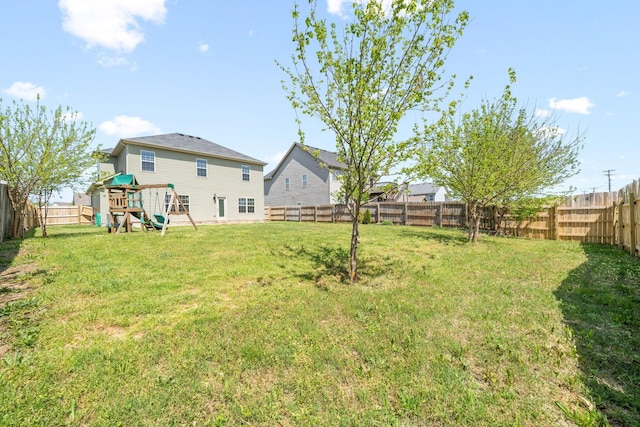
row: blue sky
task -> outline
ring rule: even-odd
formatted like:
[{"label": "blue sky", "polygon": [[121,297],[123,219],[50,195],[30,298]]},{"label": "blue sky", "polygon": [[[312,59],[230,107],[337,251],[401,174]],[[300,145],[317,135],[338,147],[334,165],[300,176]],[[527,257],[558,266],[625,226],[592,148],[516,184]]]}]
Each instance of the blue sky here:
[{"label": "blue sky", "polygon": [[[274,61],[288,64],[293,48],[291,10],[295,1],[285,0],[86,0],[28,1],[3,3],[3,24],[0,28],[2,63],[0,70],[0,95],[5,106],[15,99],[31,100],[38,92],[47,107],[70,106],[97,129],[96,144],[111,148],[123,137],[179,132],[202,137],[269,163],[264,172],[270,171],[297,137],[295,115],[280,84],[285,77]],[[579,192],[607,191],[608,182],[603,170],[613,170],[611,184],[614,191],[639,177],[640,140],[635,127],[640,116],[640,80],[638,76],[640,33],[640,3],[636,0],[599,1],[593,0],[540,0],[536,1],[490,0],[459,0],[456,7],[470,11],[471,22],[447,59],[446,70],[460,77],[475,76],[464,105],[468,109],[476,107],[482,98],[498,98],[508,80],[507,69],[513,67],[519,78],[512,91],[527,108],[556,112],[559,126],[572,135],[579,129],[586,132],[585,146],[580,158],[582,172],[567,183]],[[309,118],[303,118],[308,144],[330,150],[336,149],[332,136]],[[348,15],[342,0],[318,0],[321,8],[340,23]],[[58,197],[70,202],[70,191]]]}]

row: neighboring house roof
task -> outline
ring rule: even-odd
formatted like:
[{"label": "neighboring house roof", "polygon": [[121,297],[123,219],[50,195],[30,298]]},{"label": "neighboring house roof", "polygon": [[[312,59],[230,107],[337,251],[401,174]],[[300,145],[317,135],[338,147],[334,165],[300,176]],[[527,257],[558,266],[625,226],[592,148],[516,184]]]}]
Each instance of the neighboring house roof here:
[{"label": "neighboring house roof", "polygon": [[409,195],[420,195],[435,194],[439,191],[444,188],[433,183],[425,182],[426,183],[414,184],[409,185]]},{"label": "neighboring house roof", "polygon": [[264,180],[272,179],[276,172],[287,158],[294,148],[299,148],[320,163],[323,163],[327,165],[329,169],[346,169],[346,165],[338,160],[336,153],[307,145],[303,145],[300,143],[294,143],[283,157],[277,166],[270,172],[264,176]]},{"label": "neighboring house roof", "polygon": [[266,163],[233,150],[227,148],[202,138],[179,133],[166,134],[140,137],[126,138],[121,139],[113,149],[105,149],[101,151],[116,157],[126,145],[131,144],[152,148],[159,148],[173,151],[184,152],[237,161],[261,165],[266,165]]}]

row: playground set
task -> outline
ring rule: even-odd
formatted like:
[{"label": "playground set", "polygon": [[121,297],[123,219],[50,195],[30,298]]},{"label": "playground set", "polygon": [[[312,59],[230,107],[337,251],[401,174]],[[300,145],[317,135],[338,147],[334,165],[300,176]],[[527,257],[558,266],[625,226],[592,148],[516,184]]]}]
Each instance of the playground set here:
[{"label": "playground set", "polygon": [[[122,231],[131,232],[133,222],[140,222],[143,231],[162,230],[160,235],[164,236],[169,222],[169,215],[187,215],[193,227],[197,230],[197,226],[175,191],[173,184],[138,184],[133,175],[127,174],[115,176],[109,185],[105,186],[108,193],[110,218],[109,231],[117,234]],[[156,188],[156,211],[152,216],[148,215],[143,206],[143,191],[149,189],[151,198],[151,190]],[[158,191],[162,188],[166,188],[163,203],[166,203],[166,208],[162,211]],[[170,189],[169,203],[165,202]]]}]

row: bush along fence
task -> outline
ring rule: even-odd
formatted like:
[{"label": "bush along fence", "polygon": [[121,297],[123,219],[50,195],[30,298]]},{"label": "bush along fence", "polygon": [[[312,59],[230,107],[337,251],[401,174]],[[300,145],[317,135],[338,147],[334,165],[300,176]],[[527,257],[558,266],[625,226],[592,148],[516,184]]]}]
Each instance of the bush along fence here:
[{"label": "bush along fence", "polygon": [[[486,209],[482,214],[481,228],[485,231],[523,237],[544,239],[567,240],[615,245],[635,256],[640,256],[640,181],[635,181],[616,192],[593,193],[568,198],[561,204],[543,209],[534,216],[521,220],[512,215],[499,216],[495,209]],[[453,227],[460,228],[466,227],[468,223],[466,204],[459,202],[426,202],[420,203],[386,202],[364,204],[363,211],[369,210],[372,222],[377,223],[389,222],[400,225]],[[346,205],[333,205],[303,206],[265,206],[265,221],[324,222],[352,222]]]}]

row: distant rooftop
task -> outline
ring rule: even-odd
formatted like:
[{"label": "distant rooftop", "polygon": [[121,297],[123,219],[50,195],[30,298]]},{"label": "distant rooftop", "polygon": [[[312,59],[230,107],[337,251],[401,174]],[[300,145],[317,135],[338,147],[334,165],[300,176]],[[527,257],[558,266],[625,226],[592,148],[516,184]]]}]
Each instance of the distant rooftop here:
[{"label": "distant rooftop", "polygon": [[414,196],[419,195],[423,195],[434,194],[438,192],[442,187],[436,184],[428,182],[417,184],[413,184],[409,185],[409,194]]}]

